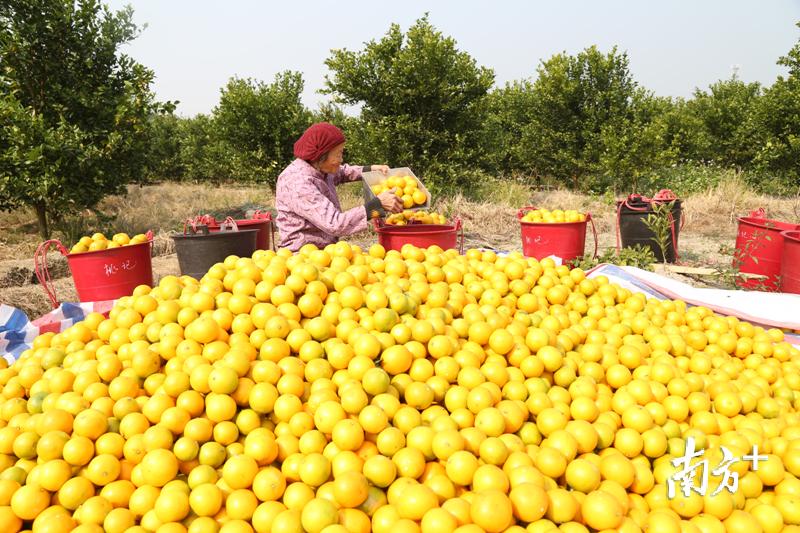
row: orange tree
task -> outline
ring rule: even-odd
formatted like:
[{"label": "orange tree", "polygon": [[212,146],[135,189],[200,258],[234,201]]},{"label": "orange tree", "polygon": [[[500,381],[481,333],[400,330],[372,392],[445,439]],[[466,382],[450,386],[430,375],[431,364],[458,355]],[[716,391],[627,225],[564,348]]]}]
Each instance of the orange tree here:
[{"label": "orange tree", "polygon": [[41,237],[48,238],[51,232],[51,222],[68,213],[94,207],[105,195],[121,192],[126,184],[140,177],[144,158],[144,145],[148,116],[170,105],[157,105],[149,88],[154,74],[119,51],[121,46],[135,38],[138,32],[130,8],[113,13],[96,0],[6,0],[0,4],[0,210],[30,207],[36,213]]},{"label": "orange tree", "polygon": [[426,16],[420,19],[404,34],[398,25],[393,24],[382,39],[368,42],[362,51],[334,50],[326,63],[332,74],[326,80],[324,92],[333,96],[333,103],[361,107],[360,119],[346,122],[351,160],[368,161],[384,161],[392,165],[407,165],[423,176],[434,191],[468,189],[478,176],[477,170],[483,163],[482,125],[486,115],[487,94],[494,81],[493,70],[478,65],[470,55],[458,49],[454,39],[445,36],[431,25]]},{"label": "orange tree", "polygon": [[765,90],[757,108],[757,113],[764,137],[764,141],[755,157],[756,168],[779,176],[785,176],[787,184],[794,190],[800,185],[800,124],[800,39],[791,50],[778,60],[778,64],[788,69],[788,74],[779,76],[773,85]]}]

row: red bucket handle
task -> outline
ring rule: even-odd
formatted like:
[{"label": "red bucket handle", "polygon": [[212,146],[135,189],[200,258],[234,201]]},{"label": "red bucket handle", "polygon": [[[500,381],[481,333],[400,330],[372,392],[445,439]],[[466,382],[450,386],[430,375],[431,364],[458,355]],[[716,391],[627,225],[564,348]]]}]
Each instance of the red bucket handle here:
[{"label": "red bucket handle", "polygon": [[187,225],[192,227],[194,229],[201,225],[212,226],[218,225],[218,223],[212,215],[208,214],[202,215],[197,215],[186,220],[184,226],[185,229]]},{"label": "red bucket handle", "polygon": [[677,196],[674,192],[669,189],[662,189],[657,192],[655,196],[653,197],[652,201],[666,203],[678,200]]},{"label": "red bucket handle", "polygon": [[[210,224],[209,220],[202,217],[196,217],[193,219],[187,219],[184,223],[183,230],[183,234],[187,236],[190,232],[187,230],[191,229],[191,233],[192,235],[200,233],[200,234],[207,235],[210,231]],[[214,221],[215,225],[217,223]]]},{"label": "red bucket handle", "polygon": [[377,231],[378,230],[385,227],[390,226],[390,224],[387,224],[383,218],[379,217],[372,219],[373,228]]},{"label": "red bucket handle", "polygon": [[40,244],[37,248],[34,255],[34,268],[35,274],[40,284],[43,288],[54,309],[59,306],[55,288],[50,275],[47,263],[47,254],[51,246],[55,246],[62,256],[68,256],[69,252],[58,239],[51,239]]},{"label": "red bucket handle", "polygon": [[196,217],[188,219],[184,221],[183,230],[183,234],[186,235],[187,233],[187,229],[191,227],[192,234],[197,233],[198,228],[203,227],[207,228],[207,224],[203,221],[203,217],[197,215]]},{"label": "red bucket handle", "polygon": [[184,228],[188,225],[195,229],[201,225],[210,226],[218,225],[218,223],[214,217],[210,215],[206,214],[207,215],[197,215],[194,217],[190,218],[185,221]]},{"label": "red bucket handle", "polygon": [[145,236],[149,245],[151,249],[151,253],[152,253],[154,234],[152,230],[149,230],[145,232]]},{"label": "red bucket handle", "polygon": [[652,199],[642,195],[636,194],[630,194],[627,198],[620,203],[618,207],[618,213],[622,205],[633,211],[647,211],[650,207],[637,207],[631,204],[640,203],[648,204],[652,203]]},{"label": "red bucket handle", "polygon": [[761,207],[758,208],[750,212],[749,217],[754,218],[766,218],[766,213],[765,208]]},{"label": "red bucket handle", "polygon": [[462,222],[460,218],[456,218],[454,227],[457,232],[457,240],[458,244],[459,256],[464,254],[465,241],[465,237],[464,228]]},{"label": "red bucket handle", "polygon": [[590,213],[586,212],[586,217],[587,221],[591,224],[592,231],[594,239],[594,249],[593,258],[597,258],[598,248],[598,236],[596,228],[594,223],[593,218]]},{"label": "red bucket handle", "polygon": [[534,206],[526,206],[521,208],[520,208],[517,213],[517,218],[520,219],[529,211],[535,210],[538,209]]},{"label": "red bucket handle", "polygon": [[[53,308],[58,308],[59,304],[54,284],[50,275],[47,260],[47,255],[51,247],[55,247],[65,258],[71,254],[58,239],[50,239],[40,244],[37,248],[34,254],[34,271],[37,279],[44,290]],[[153,241],[154,235],[152,230],[148,230],[145,235],[152,254]]]},{"label": "red bucket handle", "polygon": [[240,231],[237,223],[232,217],[228,216],[223,222],[219,224],[221,231]]}]

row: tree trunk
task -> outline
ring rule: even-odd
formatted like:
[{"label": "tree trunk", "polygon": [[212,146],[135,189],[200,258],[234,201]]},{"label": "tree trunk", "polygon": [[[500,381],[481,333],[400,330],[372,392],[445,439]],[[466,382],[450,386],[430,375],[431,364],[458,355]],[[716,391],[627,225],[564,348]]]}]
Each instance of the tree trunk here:
[{"label": "tree trunk", "polygon": [[34,205],[34,209],[36,213],[38,221],[39,232],[41,236],[44,240],[48,240],[50,237],[50,228],[48,222],[46,209],[44,204],[39,203]]}]

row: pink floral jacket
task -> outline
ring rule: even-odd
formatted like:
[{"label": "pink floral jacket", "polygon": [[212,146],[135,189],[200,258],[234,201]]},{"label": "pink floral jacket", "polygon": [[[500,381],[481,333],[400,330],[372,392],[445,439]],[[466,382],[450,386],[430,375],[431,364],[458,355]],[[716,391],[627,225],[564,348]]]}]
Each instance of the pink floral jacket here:
[{"label": "pink floral jacket", "polygon": [[342,165],[336,174],[324,174],[302,159],[296,159],[279,175],[276,186],[276,223],[280,236],[280,246],[295,251],[299,250],[303,245],[311,243],[320,248],[337,241],[342,237],[354,234],[367,228],[367,214],[364,206],[359,206],[343,212],[335,189],[336,185],[362,179],[362,166]]}]

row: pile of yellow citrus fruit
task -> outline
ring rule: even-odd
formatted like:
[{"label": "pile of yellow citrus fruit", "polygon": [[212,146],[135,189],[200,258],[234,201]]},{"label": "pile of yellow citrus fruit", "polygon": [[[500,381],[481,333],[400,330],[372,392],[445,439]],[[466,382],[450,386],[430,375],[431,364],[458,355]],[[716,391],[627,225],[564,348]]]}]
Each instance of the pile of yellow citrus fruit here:
[{"label": "pile of yellow citrus fruit", "polygon": [[586,215],[575,210],[565,210],[557,209],[553,210],[543,209],[536,209],[527,212],[521,219],[523,222],[538,223],[568,223],[581,222],[586,220]]},{"label": "pile of yellow citrus fruit", "polygon": [[103,233],[98,232],[90,236],[83,236],[70,248],[70,253],[80,253],[115,248],[147,242],[147,236],[144,234],[138,234],[132,237],[125,233],[120,233],[114,234],[112,238],[108,239]]},{"label": "pile of yellow citrus fruit", "polygon": [[405,225],[414,223],[427,224],[435,224],[440,225],[447,224],[447,220],[445,216],[437,213],[430,213],[423,211],[418,211],[404,210],[403,212],[392,214],[387,217],[385,223],[391,225]]},{"label": "pile of yellow citrus fruit", "polygon": [[[29,531],[336,533],[471,532],[792,532],[800,529],[800,353],[775,329],[768,330],[677,301],[658,301],[552,262],[471,250],[464,255],[435,248],[386,251],[377,244],[365,251],[341,241],[322,250],[307,245],[299,253],[259,251],[250,258],[229,257],[198,280],[166,276],[153,289],[143,286],[119,300],[107,318],[94,313],[59,334],[42,334],[11,367],[0,369],[0,521],[4,532]],[[668,488],[690,436],[711,470],[705,494],[668,496]],[[717,465],[730,457],[738,483],[733,491]],[[744,458],[756,446],[761,459],[756,468]]]},{"label": "pile of yellow citrus fruit", "polygon": [[371,186],[371,190],[376,196],[388,190],[394,190],[396,195],[402,200],[404,209],[408,209],[426,204],[428,198],[426,193],[418,187],[418,181],[412,176],[393,176],[385,179],[379,183]]}]

